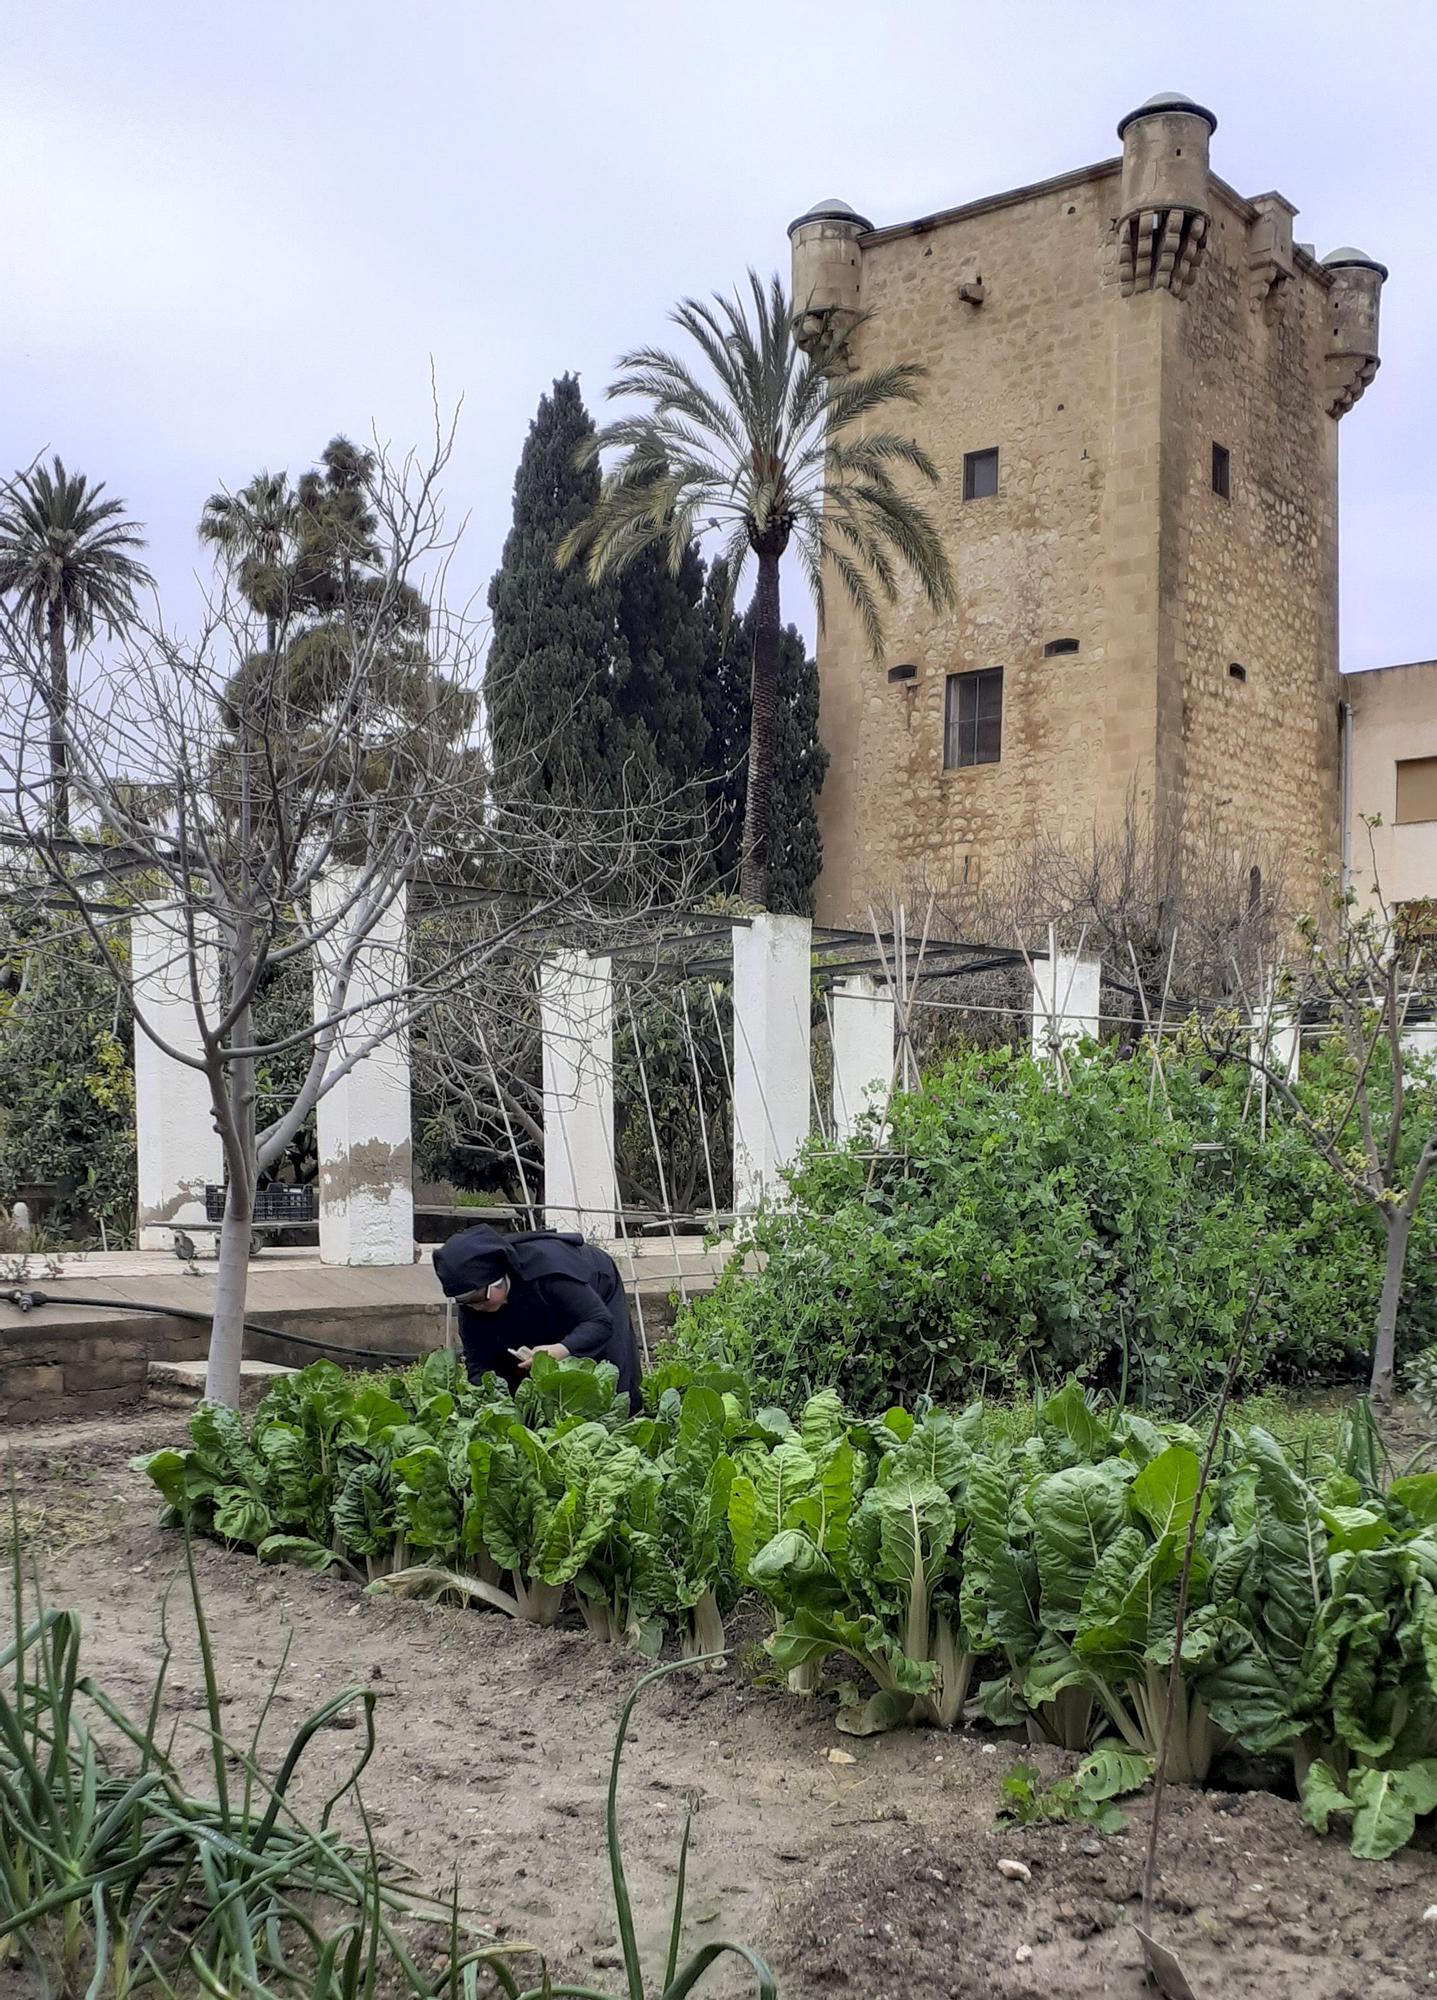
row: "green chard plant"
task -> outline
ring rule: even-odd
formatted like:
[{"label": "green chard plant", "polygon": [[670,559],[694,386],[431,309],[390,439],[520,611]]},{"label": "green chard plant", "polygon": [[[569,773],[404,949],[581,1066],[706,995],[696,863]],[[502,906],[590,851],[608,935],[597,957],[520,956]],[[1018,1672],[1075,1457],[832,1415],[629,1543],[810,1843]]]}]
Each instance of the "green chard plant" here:
[{"label": "green chard plant", "polygon": [[1225,1750],[1290,1757],[1313,1827],[1349,1822],[1358,1854],[1389,1854],[1437,1804],[1437,1470],[1394,1471],[1362,1406],[1319,1452],[1290,1453],[1263,1426],[1220,1425],[1200,1506],[1201,1441],[1194,1429],[1113,1407],[1074,1380],[1034,1405],[1028,1427],[977,1403],[958,1413],[925,1403],[860,1419],[830,1387],[796,1411],[753,1404],[740,1375],[673,1356],[646,1383],[647,1411],[633,1417],[609,1366],[541,1356],[516,1397],[493,1380],[471,1387],[449,1354],[379,1380],[349,1377],[324,1362],[277,1383],[251,1421],[204,1405],[191,1420],[191,1447],[138,1460],[164,1496],[169,1520],[273,1560],[340,1569],[372,1589],[446,1598],[548,1624],[576,1610],[595,1637],[655,1658],[668,1640],[684,1657],[713,1657],[738,1594],[755,1592],[773,1618],[767,1650],[796,1693],[819,1692],[830,1661],[841,1666],[839,1727],[852,1733],[983,1720],[1097,1759],[1072,1794],[1009,1796],[1013,1809],[1041,1817],[1110,1803],[1092,1787],[1146,1769],[1158,1751],[1176,1643],[1179,1584],[1190,1529],[1193,1545],[1166,1767],[1170,1781],[1201,1784]]}]

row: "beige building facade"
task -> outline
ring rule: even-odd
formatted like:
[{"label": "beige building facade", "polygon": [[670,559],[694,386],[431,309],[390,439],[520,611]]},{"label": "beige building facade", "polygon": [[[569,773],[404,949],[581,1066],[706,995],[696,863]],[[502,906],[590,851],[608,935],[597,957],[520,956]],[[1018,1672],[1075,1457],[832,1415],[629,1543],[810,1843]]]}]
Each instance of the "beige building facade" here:
[{"label": "beige building facade", "polygon": [[1430,947],[1437,946],[1437,661],[1426,661],[1344,676],[1350,719],[1346,762],[1347,876],[1362,905],[1370,906],[1377,891],[1396,919]]},{"label": "beige building facade", "polygon": [[1311,900],[1342,847],[1343,686],[1337,659],[1338,424],[1375,375],[1382,265],[1350,248],[1320,260],[1293,239],[1294,207],[1278,193],[1244,198],[1210,171],[1211,112],[1166,93],[1121,121],[1122,156],[1028,188],[879,229],[838,201],[823,202],[790,227],[799,339],[858,371],[907,360],[926,368],[922,403],[901,419],[936,461],[941,483],[925,494],[956,573],[957,609],[939,616],[909,587],[887,617],[885,658],[876,662],[847,603],[831,591],[819,651],[822,735],[832,760],[820,806],[825,855],[817,911],[825,922],[857,921],[896,890],[971,885],[1040,833],[1078,837],[1135,813],[1153,827],[1210,815],[1285,855],[1293,894]]}]

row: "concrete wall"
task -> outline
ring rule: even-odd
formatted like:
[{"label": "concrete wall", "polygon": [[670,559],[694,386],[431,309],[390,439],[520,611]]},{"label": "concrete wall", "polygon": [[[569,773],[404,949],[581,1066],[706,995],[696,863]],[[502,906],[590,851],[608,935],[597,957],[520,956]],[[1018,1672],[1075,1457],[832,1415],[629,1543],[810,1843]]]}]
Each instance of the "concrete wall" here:
[{"label": "concrete wall", "polygon": [[[1437,820],[1396,825],[1396,767],[1399,760],[1437,757],[1437,660],[1345,676],[1346,693],[1353,710],[1353,754],[1350,792],[1349,837],[1353,884],[1365,901],[1371,896],[1375,874],[1388,904],[1437,898]],[[1379,815],[1384,823],[1370,832],[1362,819]]]}]

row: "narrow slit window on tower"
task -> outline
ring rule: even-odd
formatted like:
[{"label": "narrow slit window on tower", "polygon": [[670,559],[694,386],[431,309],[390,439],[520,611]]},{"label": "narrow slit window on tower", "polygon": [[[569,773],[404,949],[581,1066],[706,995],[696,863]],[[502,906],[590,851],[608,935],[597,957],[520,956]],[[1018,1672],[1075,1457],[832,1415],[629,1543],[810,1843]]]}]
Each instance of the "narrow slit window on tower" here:
[{"label": "narrow slit window on tower", "polygon": [[917,666],[913,663],[901,663],[887,669],[887,680],[891,684],[911,683],[917,678]]},{"label": "narrow slit window on tower", "polygon": [[1248,675],[1246,667],[1238,662],[1230,662],[1228,669],[1230,678],[1238,682],[1246,682]]},{"label": "narrow slit window on tower", "polygon": [[1001,761],[1003,669],[999,667],[947,675],[945,697],[944,766],[949,770]]},{"label": "narrow slit window on tower", "polygon": [[963,464],[963,497],[965,501],[995,496],[998,490],[999,448],[993,447],[965,454]]},{"label": "narrow slit window on tower", "polygon": [[1227,501],[1231,495],[1231,450],[1215,441],[1212,445],[1211,480],[1213,492]]},{"label": "narrow slit window on tower", "polygon": [[1071,637],[1063,637],[1046,642],[1043,649],[1044,657],[1052,657],[1060,655],[1075,654],[1079,651],[1079,640]]}]

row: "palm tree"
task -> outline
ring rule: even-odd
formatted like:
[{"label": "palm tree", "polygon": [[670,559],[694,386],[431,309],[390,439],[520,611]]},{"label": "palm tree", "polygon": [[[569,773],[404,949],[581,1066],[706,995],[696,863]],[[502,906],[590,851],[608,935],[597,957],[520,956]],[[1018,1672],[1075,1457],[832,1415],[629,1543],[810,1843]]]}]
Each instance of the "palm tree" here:
[{"label": "palm tree", "polygon": [[751,306],[742,294],[681,302],[671,316],[699,348],[699,365],[655,347],[622,356],[609,396],[642,398],[651,408],[602,429],[580,448],[586,460],[611,447],[619,450],[590,517],[560,545],[561,563],[583,554],[592,580],[619,572],[650,546],[662,545],[675,572],[700,522],[725,533],[726,620],[749,555],[757,558],[752,712],[740,886],[745,901],[766,902],[781,616],[779,563],[791,544],[796,547],[822,624],[826,575],[835,576],[858,614],[875,658],[882,648],[881,604],[896,601],[898,566],[910,570],[936,612],[955,601],[951,569],[933,522],[894,480],[900,470],[933,484],[939,475],[917,443],[888,430],[866,431],[865,420],[889,403],[917,403],[923,369],[905,362],[851,377],[832,369],[830,354],[810,358],[795,341],[790,302],[778,277],[766,284],[750,269]]},{"label": "palm tree", "polygon": [[46,703],[49,715],[52,832],[64,834],[69,828],[67,721],[69,706],[68,640],[87,641],[101,625],[112,635],[136,617],[135,592],[154,580],[132,552],[146,546],[138,525],[126,519],[123,501],[103,498],[104,485],[67,472],[57,454],[50,469],[39,465],[17,479],[0,500],[0,594],[14,595],[18,612],[48,651],[49,667]]},{"label": "palm tree", "polygon": [[273,656],[278,640],[279,627],[287,607],[295,542],[301,511],[286,474],[262,471],[237,493],[217,492],[205,501],[198,526],[199,539],[218,547],[233,565],[240,588],[252,606],[266,621],[266,652]]}]

